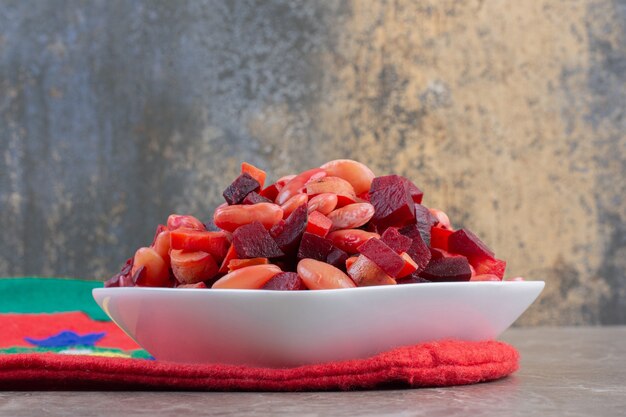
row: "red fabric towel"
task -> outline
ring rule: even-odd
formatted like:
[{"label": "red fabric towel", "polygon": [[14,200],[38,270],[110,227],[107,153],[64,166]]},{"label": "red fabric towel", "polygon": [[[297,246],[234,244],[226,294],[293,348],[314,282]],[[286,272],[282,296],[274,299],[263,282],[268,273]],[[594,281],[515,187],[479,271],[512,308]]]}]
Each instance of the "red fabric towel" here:
[{"label": "red fabric towel", "polygon": [[496,341],[471,342],[461,341],[442,341],[400,348],[365,359],[304,366],[286,369],[269,369],[222,365],[188,365],[146,360],[48,354],[20,354],[0,356],[0,389],[7,390],[195,390],[222,391],[302,391],[347,390],[398,387],[434,387],[469,384],[503,378],[518,369],[519,354],[512,346]]}]

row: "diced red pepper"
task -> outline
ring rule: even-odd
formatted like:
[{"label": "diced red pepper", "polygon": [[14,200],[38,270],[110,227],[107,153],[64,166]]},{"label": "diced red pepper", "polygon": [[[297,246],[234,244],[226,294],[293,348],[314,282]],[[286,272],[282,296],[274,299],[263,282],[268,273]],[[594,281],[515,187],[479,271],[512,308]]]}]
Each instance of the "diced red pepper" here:
[{"label": "diced red pepper", "polygon": [[249,174],[253,178],[259,183],[261,188],[263,188],[266,177],[266,172],[246,162],[242,162],[241,169],[242,174],[245,173]]},{"label": "diced red pepper", "polygon": [[218,263],[226,256],[230,243],[230,236],[222,231],[202,231],[185,228],[180,228],[170,232],[170,239],[171,249],[180,250],[187,252],[193,252],[200,251],[210,253]]},{"label": "diced red pepper", "polygon": [[309,214],[306,232],[311,233],[325,238],[332,226],[332,221],[327,217],[317,211],[313,211],[313,212]]},{"label": "diced red pepper", "polygon": [[231,260],[236,259],[237,259],[237,255],[236,250],[233,244],[231,244],[223,261],[218,272],[221,273],[228,273],[228,266]]},{"label": "diced red pepper", "polygon": [[444,250],[449,252],[449,237],[455,232],[452,230],[444,229],[439,227],[431,227],[431,247]]},{"label": "diced red pepper", "polygon": [[259,192],[260,195],[266,198],[267,198],[273,202],[275,201],[278,194],[280,190],[280,188],[278,184],[274,183],[263,189]]},{"label": "diced red pepper", "polygon": [[400,255],[403,259],[405,263],[404,264],[403,268],[401,270],[398,274],[397,278],[402,278],[407,276],[411,274],[417,270],[418,266],[416,262],[405,252]]},{"label": "diced red pepper", "polygon": [[249,266],[258,265],[268,264],[269,262],[267,258],[251,258],[247,259],[231,259],[228,264],[228,273],[238,269]]}]

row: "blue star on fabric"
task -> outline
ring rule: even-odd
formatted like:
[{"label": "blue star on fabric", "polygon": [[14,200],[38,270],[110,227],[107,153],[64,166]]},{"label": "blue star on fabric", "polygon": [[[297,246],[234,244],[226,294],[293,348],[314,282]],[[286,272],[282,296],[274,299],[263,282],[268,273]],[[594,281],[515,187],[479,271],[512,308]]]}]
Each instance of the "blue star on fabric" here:
[{"label": "blue star on fabric", "polygon": [[89,333],[84,335],[80,335],[72,331],[63,331],[55,335],[43,339],[23,338],[30,344],[40,347],[48,347],[52,348],[57,347],[84,346],[93,346],[107,334],[105,332],[97,333]]}]

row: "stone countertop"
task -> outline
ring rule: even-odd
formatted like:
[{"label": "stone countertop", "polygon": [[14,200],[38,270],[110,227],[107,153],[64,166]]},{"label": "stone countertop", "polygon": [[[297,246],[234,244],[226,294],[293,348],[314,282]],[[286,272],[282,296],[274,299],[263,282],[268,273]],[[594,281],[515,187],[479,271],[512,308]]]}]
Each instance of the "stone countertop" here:
[{"label": "stone countertop", "polygon": [[440,389],[389,390],[377,391],[315,393],[203,393],[181,392],[0,392],[0,416],[92,416],[101,415],[130,417],[134,416],[207,415],[234,416],[318,416],[322,415],[345,416],[351,415],[370,416],[499,416],[626,416],[626,327],[540,328],[510,329],[501,339],[516,346],[522,355],[521,369],[512,376],[496,382]]}]

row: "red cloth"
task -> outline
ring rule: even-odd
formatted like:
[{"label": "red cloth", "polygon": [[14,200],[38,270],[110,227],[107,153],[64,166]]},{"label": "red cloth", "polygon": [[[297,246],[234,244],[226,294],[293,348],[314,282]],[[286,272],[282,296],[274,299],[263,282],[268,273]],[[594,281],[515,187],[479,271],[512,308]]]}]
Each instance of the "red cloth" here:
[{"label": "red cloth", "polygon": [[146,360],[48,354],[20,354],[0,356],[0,390],[72,390],[76,389],[99,390],[184,390],[233,391],[304,391],[345,390],[400,387],[433,387],[469,384],[503,378],[518,369],[519,354],[512,346],[496,341],[471,342],[459,341],[441,341],[400,348],[365,359],[304,366],[290,369],[269,369],[224,365],[188,365]]},{"label": "red cloth", "polygon": [[140,349],[141,348],[114,323],[109,321],[95,321],[83,312],[68,312],[66,313],[42,314],[0,314],[0,348],[25,347],[33,347],[25,340],[26,336],[35,339],[42,339],[63,331],[73,331],[80,334],[102,332],[107,334],[95,345],[98,347],[107,347],[128,350]]}]

